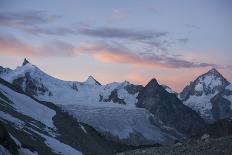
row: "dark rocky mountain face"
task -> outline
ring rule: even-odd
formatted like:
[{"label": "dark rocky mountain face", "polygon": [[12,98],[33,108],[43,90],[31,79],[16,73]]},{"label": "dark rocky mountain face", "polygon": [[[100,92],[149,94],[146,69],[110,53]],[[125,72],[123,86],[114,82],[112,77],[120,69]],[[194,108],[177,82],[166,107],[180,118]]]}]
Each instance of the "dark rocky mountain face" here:
[{"label": "dark rocky mountain face", "polygon": [[[8,132],[3,125],[3,124],[0,120],[0,145],[1,145],[8,150],[9,150],[10,153],[15,155],[19,155],[18,150],[18,148],[16,144],[12,138],[10,136]],[[0,152],[1,154],[1,150],[0,148]]]},{"label": "dark rocky mountain face", "polygon": [[25,58],[22,65],[24,66],[25,65],[29,63],[31,63]]},{"label": "dark rocky mountain face", "polygon": [[41,94],[46,94],[44,93],[49,92],[49,94],[50,95],[52,95],[49,91],[48,88],[45,87],[41,82],[37,80],[32,78],[30,74],[30,72],[27,73],[26,72],[24,77],[22,77],[18,78],[14,80],[13,80],[12,84],[18,87],[19,87],[25,91],[28,95],[33,96],[37,96],[39,92]]},{"label": "dark rocky mountain face", "polygon": [[214,137],[219,137],[232,136],[232,119],[226,118],[227,119],[222,119],[217,121],[212,124],[209,124],[208,131],[209,134]]},{"label": "dark rocky mountain face", "polygon": [[198,77],[195,81],[191,82],[190,81],[190,85],[186,86],[180,94],[180,98],[184,101],[186,100],[191,96],[200,96],[204,94],[206,95],[210,94],[214,94],[216,92],[220,92],[224,90],[226,86],[227,86],[230,84],[217,70],[213,68],[206,73]]},{"label": "dark rocky mountain face", "polygon": [[179,100],[175,94],[168,93],[163,87],[159,85],[157,81],[153,78],[144,88],[139,94],[138,97],[137,107],[145,108],[149,110],[154,116],[154,117],[157,122],[161,122],[166,126],[168,126],[174,128],[181,133],[183,133],[187,135],[198,135],[203,133],[205,129],[205,122],[199,117],[197,113],[186,106]]},{"label": "dark rocky mountain face", "polygon": [[0,76],[2,74],[6,74],[10,72],[11,70],[12,69],[2,67],[1,65],[0,68]]},{"label": "dark rocky mountain face", "polygon": [[232,117],[232,112],[231,107],[230,109],[232,103],[229,100],[225,99],[221,93],[218,94],[211,99],[212,106],[212,110],[211,111],[213,116],[215,120],[223,119]]}]

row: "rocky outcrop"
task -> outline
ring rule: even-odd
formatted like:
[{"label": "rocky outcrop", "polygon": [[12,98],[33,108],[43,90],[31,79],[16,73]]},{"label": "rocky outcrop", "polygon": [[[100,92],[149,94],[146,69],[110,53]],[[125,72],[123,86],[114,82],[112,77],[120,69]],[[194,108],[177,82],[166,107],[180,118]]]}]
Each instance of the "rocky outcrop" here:
[{"label": "rocky outcrop", "polygon": [[[6,149],[12,154],[14,155],[18,155],[18,150],[17,150],[18,148],[16,144],[13,139],[12,139],[7,131],[1,122],[0,123],[0,145],[1,145]],[[1,155],[1,150],[0,153]]]},{"label": "rocky outcrop", "polygon": [[212,109],[211,111],[214,119],[216,120],[223,119],[227,118],[232,117],[232,115],[231,102],[223,97],[222,94],[218,94],[212,98],[211,101],[212,105]]},{"label": "rocky outcrop", "polygon": [[161,122],[161,124],[174,128],[178,131],[187,135],[198,135],[203,133],[205,129],[205,123],[198,115],[198,114],[186,106],[179,100],[175,94],[168,93],[161,85],[160,86],[156,80],[157,79],[152,79],[144,88],[139,94],[138,96],[138,100],[137,107],[145,108],[151,112],[154,116],[156,122]]}]

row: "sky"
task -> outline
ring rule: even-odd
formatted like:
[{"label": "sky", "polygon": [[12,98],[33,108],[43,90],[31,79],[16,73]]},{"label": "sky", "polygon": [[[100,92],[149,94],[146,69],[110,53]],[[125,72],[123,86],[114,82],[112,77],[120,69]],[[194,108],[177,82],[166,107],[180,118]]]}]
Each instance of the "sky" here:
[{"label": "sky", "polygon": [[50,75],[65,80],[85,81],[91,75],[102,84],[113,82],[121,82],[126,80],[132,83],[146,85],[152,78],[156,78],[160,84],[164,84],[169,86],[176,91],[181,91],[189,82],[193,80],[201,74],[206,72],[212,68],[216,68],[230,81],[232,81],[232,64],[231,60],[232,56],[232,0],[184,0],[119,0],[115,1],[105,0],[19,0],[0,0],[0,65],[4,67],[15,68],[20,65],[25,57],[32,63]]}]

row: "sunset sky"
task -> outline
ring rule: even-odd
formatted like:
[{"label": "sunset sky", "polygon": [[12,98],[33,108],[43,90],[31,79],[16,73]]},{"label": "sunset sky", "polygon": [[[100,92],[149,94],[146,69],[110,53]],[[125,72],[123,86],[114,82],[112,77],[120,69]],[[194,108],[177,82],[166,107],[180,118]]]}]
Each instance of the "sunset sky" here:
[{"label": "sunset sky", "polygon": [[231,83],[232,81],[232,0],[226,0],[114,0],[43,0],[0,0],[0,66],[14,68],[20,65],[25,57],[32,63],[40,68],[47,73],[55,77],[66,80],[84,81],[90,75],[94,76],[99,82],[104,84],[115,81],[120,82],[126,80],[132,83],[145,85],[150,79],[155,78],[162,84],[165,84],[177,91],[182,90],[184,86],[199,75],[205,72],[213,67],[218,69]]}]

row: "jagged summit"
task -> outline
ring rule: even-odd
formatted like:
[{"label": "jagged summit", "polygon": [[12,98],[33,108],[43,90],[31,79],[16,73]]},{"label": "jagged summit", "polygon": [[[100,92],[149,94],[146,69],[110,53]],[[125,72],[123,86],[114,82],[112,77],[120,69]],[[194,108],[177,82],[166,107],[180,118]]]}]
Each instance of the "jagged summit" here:
[{"label": "jagged summit", "polygon": [[224,78],[222,74],[214,68],[212,68],[212,69],[205,73],[199,76],[197,79],[190,83],[190,85],[186,86],[180,94],[180,96],[183,100],[187,100],[190,96],[200,96],[204,94],[205,95],[214,94],[214,93],[222,91],[226,86],[230,84],[230,82],[228,82],[226,78]]},{"label": "jagged summit", "polygon": [[23,66],[27,64],[30,63],[25,57],[22,65]]},{"label": "jagged summit", "polygon": [[89,76],[88,78],[84,83],[92,85],[101,85],[93,76]]},{"label": "jagged summit", "polygon": [[218,76],[224,78],[222,74],[215,68],[210,69],[209,71],[202,75],[203,76],[209,75]]},{"label": "jagged summit", "polygon": [[188,106],[199,113],[201,117],[205,119],[208,123],[214,121],[212,111],[212,107],[218,104],[212,104],[211,100],[212,101],[217,101],[217,103],[220,99],[220,103],[225,102],[219,97],[216,98],[218,99],[212,100],[215,96],[216,95],[221,93],[224,92],[228,85],[230,85],[230,82],[225,78],[223,76],[219,71],[214,68],[212,68],[212,69],[205,73],[201,75],[195,80],[188,85],[183,90],[179,95],[180,99],[184,102],[184,104]]}]

